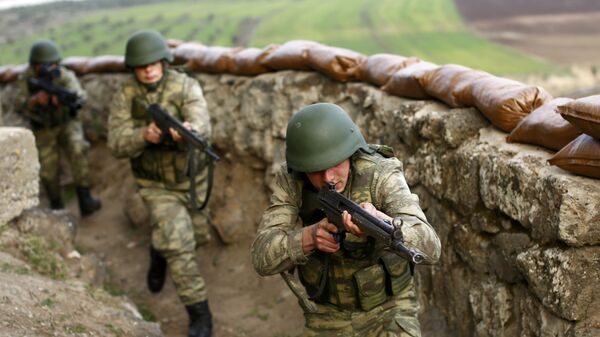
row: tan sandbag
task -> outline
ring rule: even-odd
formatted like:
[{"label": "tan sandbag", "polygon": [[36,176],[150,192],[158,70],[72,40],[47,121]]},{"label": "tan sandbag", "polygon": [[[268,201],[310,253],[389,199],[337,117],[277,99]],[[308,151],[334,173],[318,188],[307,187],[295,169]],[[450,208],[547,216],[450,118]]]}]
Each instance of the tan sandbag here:
[{"label": "tan sandbag", "polygon": [[327,76],[342,82],[353,80],[356,80],[356,73],[359,66],[366,58],[365,56],[357,52],[347,49],[322,45],[317,46],[313,46],[308,49],[308,63],[311,69],[315,70]]},{"label": "tan sandbag", "polygon": [[0,67],[0,81],[1,83],[5,83],[12,82],[18,79],[19,75],[27,69],[28,65],[29,64],[23,64],[19,65],[8,65]]},{"label": "tan sandbag", "polygon": [[199,43],[195,42],[187,42],[179,45],[175,48],[171,50],[173,56],[173,60],[172,65],[176,66],[186,64],[190,60],[198,57],[204,52],[207,47]]},{"label": "tan sandbag", "polygon": [[582,134],[562,149],[547,161],[551,164],[573,173],[589,177],[600,179],[600,141],[586,134]]},{"label": "tan sandbag", "polygon": [[386,84],[395,72],[408,66],[416,63],[420,61],[418,58],[412,57],[406,57],[398,55],[383,53],[370,55],[366,60],[359,65],[356,74],[357,80],[373,84],[380,87]]},{"label": "tan sandbag", "polygon": [[513,142],[526,143],[540,146],[554,150],[559,150],[561,149],[580,135],[581,131],[562,117],[556,110],[558,106],[569,103],[573,100],[569,98],[556,98],[546,103],[533,111],[523,119],[507,137],[507,142]]},{"label": "tan sandbag", "polygon": [[108,55],[102,56],[95,57],[88,59],[87,64],[87,73],[105,73],[124,72],[126,71],[126,67],[124,63],[124,57],[117,55],[114,56]]},{"label": "tan sandbag", "polygon": [[229,73],[236,75],[248,76],[252,76],[272,71],[261,63],[274,50],[279,46],[275,45],[270,45],[262,49],[256,48],[247,48],[239,50],[231,55],[231,69],[229,69]]},{"label": "tan sandbag", "polygon": [[430,97],[421,86],[418,79],[424,75],[428,71],[437,68],[438,65],[425,61],[421,61],[399,70],[393,74],[389,80],[381,89],[386,92],[397,96],[418,99],[428,99]]},{"label": "tan sandbag", "polygon": [[594,95],[575,100],[557,108],[561,115],[585,133],[600,140],[600,95]]},{"label": "tan sandbag", "polygon": [[552,99],[551,95],[544,90],[543,88],[524,84],[516,81],[494,76],[487,76],[474,81],[470,87],[474,105],[491,121],[493,125],[506,132],[510,133],[522,119],[532,111]]},{"label": "tan sandbag", "polygon": [[474,70],[470,68],[454,64],[449,64],[427,71],[418,81],[427,94],[444,102],[451,107],[455,108],[473,106],[473,99],[471,95],[471,90],[470,86],[478,79],[491,75],[485,72]]},{"label": "tan sandbag", "polygon": [[241,48],[217,47],[206,47],[203,52],[196,55],[193,58],[189,59],[185,66],[188,70],[196,72],[219,73],[226,73],[231,68],[231,55],[239,50]]},{"label": "tan sandbag", "polygon": [[310,66],[308,63],[308,49],[320,45],[319,43],[313,41],[303,40],[293,40],[285,43],[274,50],[262,61],[263,65],[270,69],[277,70],[311,70]]},{"label": "tan sandbag", "polygon": [[184,43],[185,43],[185,41],[176,39],[168,39],[167,38],[166,43],[169,48],[175,48]]},{"label": "tan sandbag", "polygon": [[79,57],[75,56],[73,57],[68,57],[61,61],[61,64],[69,69],[73,71],[78,75],[83,75],[88,73],[87,66],[88,68],[88,62],[89,58],[87,57]]}]

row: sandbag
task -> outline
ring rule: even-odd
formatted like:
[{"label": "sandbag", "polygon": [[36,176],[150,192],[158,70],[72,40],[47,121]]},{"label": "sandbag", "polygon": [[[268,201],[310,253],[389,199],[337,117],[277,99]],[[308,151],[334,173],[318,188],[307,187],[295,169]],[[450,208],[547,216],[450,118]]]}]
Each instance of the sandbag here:
[{"label": "sandbag", "polygon": [[184,43],[185,43],[185,41],[176,39],[168,39],[167,38],[166,43],[169,48],[175,48]]},{"label": "sandbag", "polygon": [[101,56],[95,57],[88,59],[86,66],[86,73],[103,73],[122,72],[126,72],[126,67],[124,63],[124,56],[112,56],[109,55],[105,56]]},{"label": "sandbag", "polygon": [[569,103],[573,100],[569,98],[556,98],[546,103],[533,111],[523,119],[507,137],[507,142],[513,142],[526,143],[540,146],[554,150],[559,150],[561,149],[580,135],[581,131],[560,115],[556,110],[558,106]]},{"label": "sandbag", "polygon": [[73,71],[78,75],[83,75],[88,73],[87,66],[88,68],[88,62],[89,58],[87,57],[80,57],[74,56],[76,57],[68,57],[61,61],[61,64],[69,69]]},{"label": "sandbag", "polygon": [[27,69],[28,65],[29,64],[23,64],[19,65],[9,65],[0,67],[0,81],[1,83],[5,83],[12,82],[18,79],[19,75]]},{"label": "sandbag", "polygon": [[356,74],[358,67],[366,58],[365,56],[357,52],[347,49],[336,47],[321,45],[311,46],[308,50],[308,58],[307,60],[310,68],[339,81],[344,82],[357,79]]},{"label": "sandbag", "polygon": [[582,134],[558,152],[551,158],[547,161],[551,164],[573,173],[589,177],[600,179],[600,141],[586,134]]},{"label": "sandbag", "polygon": [[427,94],[444,102],[451,107],[456,108],[474,106],[473,98],[471,94],[471,85],[478,79],[491,75],[485,72],[474,70],[470,68],[454,64],[448,64],[428,71],[418,79],[421,86]]},{"label": "sandbag", "polygon": [[308,62],[308,49],[320,45],[319,43],[313,41],[303,40],[291,40],[279,46],[274,50],[261,62],[263,66],[273,70],[311,70],[310,66]]},{"label": "sandbag", "polygon": [[385,92],[398,96],[416,99],[428,99],[430,97],[421,86],[418,79],[424,75],[428,71],[437,68],[438,65],[425,61],[421,61],[399,70],[393,74],[389,80],[381,89]]},{"label": "sandbag", "polygon": [[176,66],[186,64],[190,59],[199,57],[204,52],[207,47],[199,43],[193,42],[186,42],[188,43],[183,43],[179,45],[175,48],[171,50],[173,56],[173,60],[172,65]]},{"label": "sandbag", "polygon": [[600,140],[600,95],[594,95],[574,100],[557,108],[560,114],[583,132]]},{"label": "sandbag", "polygon": [[279,46],[275,45],[270,45],[262,49],[256,48],[245,48],[233,53],[231,56],[231,68],[228,72],[235,75],[250,76],[261,74],[272,71],[261,63],[267,57]]},{"label": "sandbag", "polygon": [[395,72],[408,66],[416,63],[420,61],[418,58],[412,57],[407,57],[391,54],[381,53],[369,56],[366,60],[359,65],[356,74],[356,78],[360,81],[367,82],[380,87],[386,84]]},{"label": "sandbag", "polygon": [[239,50],[241,48],[217,47],[206,47],[203,52],[200,53],[189,59],[185,66],[188,70],[197,72],[218,73],[226,73],[231,68],[231,55]]},{"label": "sandbag", "polygon": [[491,121],[493,125],[506,132],[510,133],[522,119],[532,111],[539,107],[553,98],[541,87],[526,85],[516,81],[494,76],[487,76],[476,80],[470,86],[471,94],[474,105]]}]

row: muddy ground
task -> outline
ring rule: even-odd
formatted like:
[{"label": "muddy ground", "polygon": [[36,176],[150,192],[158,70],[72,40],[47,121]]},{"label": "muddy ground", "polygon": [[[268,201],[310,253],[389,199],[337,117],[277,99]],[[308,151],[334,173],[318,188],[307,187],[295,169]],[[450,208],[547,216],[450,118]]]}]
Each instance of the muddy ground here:
[{"label": "muddy ground", "polygon": [[458,8],[468,25],[484,37],[498,43],[509,46],[553,63],[564,64],[597,64],[600,53],[600,45],[598,38],[600,31],[600,2],[593,0],[574,0],[570,1],[556,0],[533,1],[527,0],[454,0]]}]

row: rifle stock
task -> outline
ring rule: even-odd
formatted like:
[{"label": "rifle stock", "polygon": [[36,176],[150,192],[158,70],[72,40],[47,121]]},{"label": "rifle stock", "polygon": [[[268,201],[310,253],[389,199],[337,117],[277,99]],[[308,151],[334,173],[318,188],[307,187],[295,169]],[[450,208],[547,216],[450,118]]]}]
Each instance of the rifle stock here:
[{"label": "rifle stock", "polygon": [[336,191],[334,185],[329,185],[320,189],[318,196],[319,202],[329,221],[337,226],[339,235],[346,231],[342,219],[342,215],[343,211],[347,211],[351,216],[353,222],[369,235],[383,242],[395,252],[407,256],[412,263],[419,264],[424,261],[424,256],[416,250],[405,245],[402,236],[401,229],[396,227],[389,222],[381,220],[369,213],[359,205]]}]

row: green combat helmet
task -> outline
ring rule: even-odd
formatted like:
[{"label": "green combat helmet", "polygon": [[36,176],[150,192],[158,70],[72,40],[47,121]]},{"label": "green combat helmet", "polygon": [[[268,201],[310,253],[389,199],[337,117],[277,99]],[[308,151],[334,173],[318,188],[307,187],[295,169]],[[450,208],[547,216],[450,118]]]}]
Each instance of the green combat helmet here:
[{"label": "green combat helmet", "polygon": [[53,41],[49,40],[37,40],[32,46],[30,50],[29,61],[30,64],[34,64],[55,63],[59,62],[61,58],[60,54],[56,45]]},{"label": "green combat helmet", "polygon": [[299,172],[315,172],[325,170],[338,164],[348,158],[359,149],[368,150],[368,146],[358,127],[344,110],[337,105],[329,103],[318,103],[304,107],[294,114],[288,123],[286,141],[286,158],[288,169]]},{"label": "green combat helmet", "polygon": [[161,60],[165,60],[172,63],[173,57],[163,37],[159,32],[151,30],[143,30],[135,33],[129,38],[126,45],[125,58],[125,63],[127,67],[137,67],[147,65]]}]

